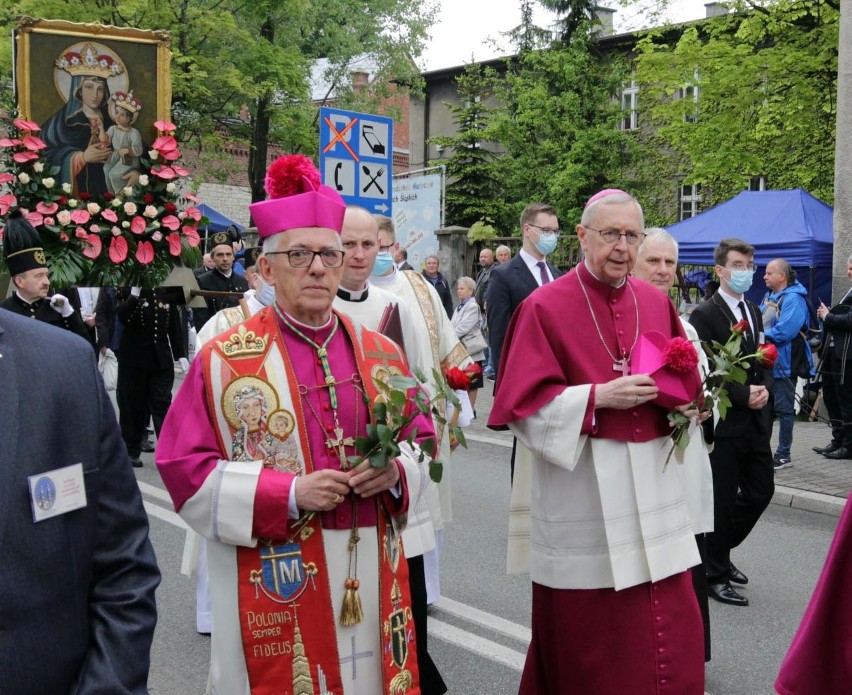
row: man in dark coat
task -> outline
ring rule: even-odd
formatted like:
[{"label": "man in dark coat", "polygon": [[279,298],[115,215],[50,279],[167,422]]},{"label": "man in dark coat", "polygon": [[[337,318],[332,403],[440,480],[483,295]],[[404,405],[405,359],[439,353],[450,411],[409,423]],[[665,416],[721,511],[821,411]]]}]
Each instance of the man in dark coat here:
[{"label": "man in dark coat", "polygon": [[424,270],[422,274],[425,279],[430,282],[437,292],[448,317],[451,318],[453,313],[453,306],[452,293],[447,281],[439,270],[439,261],[438,257],[434,255],[429,255],[425,260]]},{"label": "man in dark coat", "polygon": [[171,402],[171,393],[174,381],[174,362],[178,361],[184,372],[188,370],[187,349],[184,331],[178,307],[166,288],[153,289],[122,288],[117,295],[116,314],[122,326],[119,348],[119,363],[116,395],[118,403],[122,436],[134,467],[142,467],[139,457],[149,417],[152,419],[157,437]]},{"label": "man in dark coat", "polygon": [[26,219],[16,212],[8,218],[3,234],[4,259],[9,270],[15,291],[0,304],[0,308],[71,331],[89,340],[89,332],[80,314],[63,294],[54,294],[49,297],[50,283],[47,264],[38,233]]},{"label": "man in dark coat", "polygon": [[0,420],[0,543],[4,557],[0,572],[0,692],[19,695],[94,693],[145,694],[156,615],[155,590],[161,578],[148,536],[147,518],[110,402],[99,379],[93,350],[79,336],[0,310],[0,393]]},{"label": "man in dark coat", "polygon": [[[249,289],[247,281],[234,271],[234,253],[231,237],[228,232],[215,232],[210,239],[211,248],[210,252],[214,263],[214,268],[199,276],[197,280],[200,289],[221,292],[236,292],[243,293]],[[205,300],[207,305],[206,309],[194,309],[193,314],[196,329],[200,330],[206,321],[220,310],[238,305],[240,297],[236,296],[231,298],[210,297]]]}]

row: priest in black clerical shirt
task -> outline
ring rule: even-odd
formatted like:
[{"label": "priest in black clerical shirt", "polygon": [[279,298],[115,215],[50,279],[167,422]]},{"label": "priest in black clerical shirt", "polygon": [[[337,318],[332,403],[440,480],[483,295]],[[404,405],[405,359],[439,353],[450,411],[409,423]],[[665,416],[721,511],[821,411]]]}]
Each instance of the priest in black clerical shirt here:
[{"label": "priest in black clerical shirt", "polygon": [[240,293],[232,297],[209,297],[205,299],[207,307],[203,309],[195,309],[193,314],[196,330],[200,330],[206,321],[220,310],[238,305],[241,295],[249,289],[247,282],[244,278],[236,274],[233,269],[234,259],[234,252],[230,235],[226,232],[216,232],[210,238],[210,251],[215,267],[198,277],[198,285],[203,290]]}]

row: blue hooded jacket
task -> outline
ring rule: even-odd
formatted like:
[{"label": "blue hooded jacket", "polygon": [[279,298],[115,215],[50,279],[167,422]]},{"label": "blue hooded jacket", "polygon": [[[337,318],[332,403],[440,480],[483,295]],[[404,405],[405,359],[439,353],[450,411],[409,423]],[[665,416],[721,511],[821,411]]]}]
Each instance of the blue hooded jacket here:
[{"label": "blue hooded jacket", "polygon": [[[763,314],[766,340],[775,344],[778,352],[778,358],[774,364],[772,373],[774,378],[791,376],[791,345],[793,340],[809,321],[809,311],[807,306],[806,291],[799,281],[793,283],[777,293],[767,293],[761,302],[760,309]],[[810,374],[812,378],[815,372],[812,353],[808,342],[804,340],[804,347],[808,362]],[[774,317],[766,309],[780,303],[780,312],[776,311]]]}]

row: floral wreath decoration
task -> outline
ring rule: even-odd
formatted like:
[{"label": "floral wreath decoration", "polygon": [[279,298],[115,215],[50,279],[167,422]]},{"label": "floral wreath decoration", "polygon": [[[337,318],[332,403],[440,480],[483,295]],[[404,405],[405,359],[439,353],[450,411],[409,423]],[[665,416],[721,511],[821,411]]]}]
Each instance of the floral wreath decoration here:
[{"label": "floral wreath decoration", "polygon": [[199,200],[190,193],[182,191],[178,181],[191,173],[177,162],[181,155],[175,135],[175,125],[161,119],[154,123],[158,136],[145,156],[139,158],[143,172],[135,185],[126,187],[118,195],[108,192],[101,196],[84,193],[73,196],[71,184],[56,181],[61,167],[44,162],[41,153],[48,146],[36,135],[41,129],[34,121],[15,119],[7,137],[0,140],[0,183],[5,189],[0,196],[0,222],[3,226],[11,213],[17,210],[40,232],[52,283],[56,287],[89,286],[129,286],[156,287],[162,283],[174,267],[181,264],[194,268],[198,263],[200,238],[197,228],[207,221],[195,204]]}]

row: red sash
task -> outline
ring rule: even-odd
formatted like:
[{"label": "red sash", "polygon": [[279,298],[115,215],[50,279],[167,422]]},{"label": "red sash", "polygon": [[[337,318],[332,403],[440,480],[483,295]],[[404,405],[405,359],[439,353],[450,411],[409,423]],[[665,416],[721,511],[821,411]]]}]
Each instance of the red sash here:
[{"label": "red sash", "polygon": [[[344,586],[330,586],[319,513],[303,528],[286,539],[261,539],[256,548],[237,546],[239,607],[243,648],[252,695],[296,695],[312,693],[342,695],[343,691],[336,634],[337,617],[333,613],[331,591],[343,592]],[[258,382],[262,393],[266,384],[279,409],[293,414],[303,475],[313,471],[301,402],[295,385],[297,381],[273,310],[263,310],[222,338],[208,342],[202,353],[208,404],[216,422],[222,450],[232,455],[237,428],[228,413],[228,385]],[[420,693],[407,564],[388,512],[380,504],[377,532],[379,567],[379,616],[383,693],[416,695]],[[372,404],[377,394],[371,375],[408,373],[406,362],[395,345],[383,336],[363,328],[356,329],[345,316],[337,315],[355,351],[355,357],[362,384]],[[363,582],[373,582],[374,577],[364,574]]]}]

